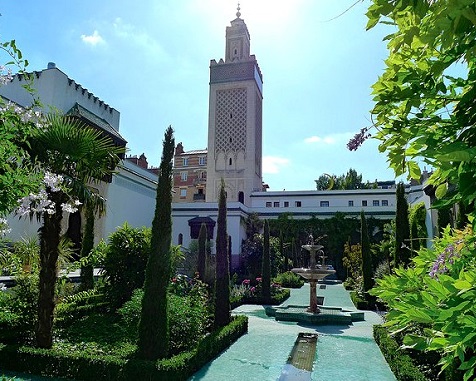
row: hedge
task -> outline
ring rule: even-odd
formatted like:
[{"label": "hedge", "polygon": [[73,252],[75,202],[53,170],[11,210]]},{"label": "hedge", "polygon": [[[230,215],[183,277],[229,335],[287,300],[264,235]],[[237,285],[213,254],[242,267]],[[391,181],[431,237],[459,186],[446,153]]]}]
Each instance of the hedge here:
[{"label": "hedge", "polygon": [[75,352],[52,349],[48,350],[24,346],[0,344],[0,367],[13,371],[26,372],[35,374],[84,380],[124,381],[134,379],[157,381],[177,381],[186,380],[208,362],[216,357],[240,337],[247,332],[248,324],[248,317],[240,315],[233,318],[230,324],[213,332],[202,340],[196,347],[189,351],[181,353],[171,358],[157,361],[148,361],[136,359],[126,359],[108,355],[99,357],[95,355],[86,355],[79,350]]},{"label": "hedge", "polygon": [[380,325],[375,325],[373,328],[373,336],[391,369],[398,381],[428,381],[428,380],[405,352],[401,350],[397,342],[391,337],[390,337],[386,328]]}]

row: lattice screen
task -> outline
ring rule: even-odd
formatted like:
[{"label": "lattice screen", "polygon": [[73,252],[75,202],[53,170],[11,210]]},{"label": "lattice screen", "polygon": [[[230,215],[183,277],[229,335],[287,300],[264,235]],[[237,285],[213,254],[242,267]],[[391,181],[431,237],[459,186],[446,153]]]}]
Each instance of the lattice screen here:
[{"label": "lattice screen", "polygon": [[220,151],[227,152],[231,151],[236,152],[240,150],[246,152],[246,130],[247,108],[247,88],[230,89],[217,91],[216,106],[215,133],[215,154]]}]

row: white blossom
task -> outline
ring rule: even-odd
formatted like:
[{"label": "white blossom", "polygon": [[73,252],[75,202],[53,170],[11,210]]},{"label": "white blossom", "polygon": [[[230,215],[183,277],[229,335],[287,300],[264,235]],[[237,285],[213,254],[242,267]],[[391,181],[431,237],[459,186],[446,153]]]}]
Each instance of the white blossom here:
[{"label": "white blossom", "polygon": [[8,221],[4,218],[0,218],[0,236],[6,235],[7,234],[11,232],[11,228],[9,228],[8,223]]},{"label": "white blossom", "polygon": [[45,174],[43,182],[54,192],[61,190],[60,184],[61,185],[62,184],[64,180],[63,176],[54,174],[54,173],[49,172],[45,172]]}]

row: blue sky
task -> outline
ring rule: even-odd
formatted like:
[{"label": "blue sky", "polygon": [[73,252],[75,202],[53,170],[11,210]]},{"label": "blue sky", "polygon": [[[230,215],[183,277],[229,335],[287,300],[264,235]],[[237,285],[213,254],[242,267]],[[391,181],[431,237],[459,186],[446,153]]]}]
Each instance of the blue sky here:
[{"label": "blue sky", "polygon": [[[225,47],[225,29],[235,17],[237,1],[227,0],[143,0],[134,2],[121,0],[42,1],[23,0],[20,7],[16,1],[4,1],[0,7],[0,40],[16,39],[17,45],[29,61],[29,70],[42,70],[51,60],[63,72],[121,113],[120,133],[128,140],[129,155],[145,154],[152,165],[159,165],[163,135],[168,124],[174,127],[176,141],[183,143],[185,150],[207,148],[209,60],[223,58]],[[365,0],[340,16],[355,0],[240,0],[242,18],[246,21],[251,37],[251,52],[256,55],[264,78],[263,134],[263,178],[272,190],[315,190],[314,180],[324,173],[340,175],[352,167],[368,181],[393,179],[394,175],[387,165],[385,155],[378,153],[376,141],[369,140],[356,152],[348,152],[346,142],[363,127],[368,126],[372,105],[371,86],[382,72],[387,51],[382,38],[391,31],[380,27],[367,32],[365,13],[370,1]]]}]

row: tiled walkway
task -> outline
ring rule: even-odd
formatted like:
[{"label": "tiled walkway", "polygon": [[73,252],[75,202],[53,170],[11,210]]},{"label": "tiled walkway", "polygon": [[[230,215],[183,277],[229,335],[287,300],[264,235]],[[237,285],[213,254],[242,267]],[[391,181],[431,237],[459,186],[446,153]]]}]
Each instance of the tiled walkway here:
[{"label": "tiled walkway", "polygon": [[[395,377],[390,370],[372,336],[372,326],[381,322],[381,318],[374,312],[365,312],[365,321],[355,322],[350,326],[306,326],[293,323],[278,322],[266,316],[262,306],[245,305],[233,310],[237,314],[245,314],[249,316],[249,332],[242,337],[225,352],[194,375],[189,381],[216,381],[220,380],[235,381],[266,381],[276,381],[279,377],[299,332],[317,332],[319,336],[317,347],[317,355],[312,380],[379,381],[394,381]],[[318,289],[318,294],[325,297],[324,305],[345,307],[355,309],[347,292],[341,284],[326,285],[326,289]],[[309,285],[305,284],[301,289],[291,290],[291,297],[282,305],[307,305],[309,301]]]}]

